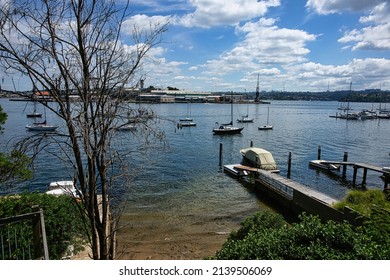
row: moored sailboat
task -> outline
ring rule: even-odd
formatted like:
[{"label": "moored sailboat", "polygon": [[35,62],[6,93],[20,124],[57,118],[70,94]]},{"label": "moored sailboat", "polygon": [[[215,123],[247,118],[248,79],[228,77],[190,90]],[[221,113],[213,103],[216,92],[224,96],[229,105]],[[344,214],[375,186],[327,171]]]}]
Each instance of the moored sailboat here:
[{"label": "moored sailboat", "polygon": [[216,126],[213,130],[213,133],[216,134],[240,134],[244,127],[239,127],[233,126],[233,97],[231,97],[231,122],[226,124],[223,124],[219,125],[217,121]]},{"label": "moored sailboat", "polygon": [[269,108],[268,106],[267,119],[267,124],[262,126],[258,127],[259,130],[272,130],[273,128],[273,126],[271,125],[269,125]]}]

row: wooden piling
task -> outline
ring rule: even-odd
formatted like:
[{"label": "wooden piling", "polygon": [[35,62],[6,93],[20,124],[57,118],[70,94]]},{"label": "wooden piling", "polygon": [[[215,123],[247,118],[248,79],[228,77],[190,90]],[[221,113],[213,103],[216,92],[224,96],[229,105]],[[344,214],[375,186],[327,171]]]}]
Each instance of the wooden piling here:
[{"label": "wooden piling", "polygon": [[287,178],[290,178],[291,174],[291,162],[292,156],[291,152],[289,152],[288,161],[288,167]]},{"label": "wooden piling", "polygon": [[[342,175],[344,179],[346,176],[347,165],[345,164],[344,163],[343,168]],[[348,152],[344,152],[343,161],[343,162],[347,162],[348,160]]]},{"label": "wooden piling", "polygon": [[320,160],[321,158],[321,147],[319,144],[317,154],[317,159]]},{"label": "wooden piling", "polygon": [[222,158],[223,152],[222,154],[223,149],[223,145],[221,141],[219,148],[219,165],[221,168],[222,164]]}]

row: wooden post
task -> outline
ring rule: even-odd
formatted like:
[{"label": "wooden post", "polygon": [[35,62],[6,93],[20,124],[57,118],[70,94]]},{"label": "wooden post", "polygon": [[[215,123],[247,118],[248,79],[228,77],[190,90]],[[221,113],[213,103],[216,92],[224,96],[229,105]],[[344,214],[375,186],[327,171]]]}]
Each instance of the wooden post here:
[{"label": "wooden post", "polygon": [[356,180],[358,167],[355,165],[352,167],[354,168],[353,177],[353,182],[352,186],[355,187],[356,187]]},{"label": "wooden post", "polygon": [[367,185],[366,184],[367,170],[367,168],[364,168],[363,171],[362,187],[363,186]]},{"label": "wooden post", "polygon": [[318,149],[317,156],[318,154],[317,159],[320,160],[321,158],[321,147],[319,144]]},{"label": "wooden post", "polygon": [[222,164],[222,157],[223,145],[221,141],[219,148],[219,165],[221,168]]},{"label": "wooden post", "polygon": [[289,152],[288,161],[288,167],[287,178],[290,178],[291,174],[291,162],[292,156],[291,152]]},{"label": "wooden post", "polygon": [[[346,175],[347,166],[345,163],[343,166],[342,176],[345,177]],[[347,162],[348,160],[348,154],[349,153],[345,152],[344,151],[343,162]]]},{"label": "wooden post", "polygon": [[250,143],[250,147],[253,147],[253,141],[251,139]]},{"label": "wooden post", "polygon": [[44,211],[37,206],[32,206],[32,212],[35,214],[32,219],[33,230],[34,250],[34,258],[37,259],[42,259],[49,260],[49,257],[47,243],[45,227],[43,212]]}]

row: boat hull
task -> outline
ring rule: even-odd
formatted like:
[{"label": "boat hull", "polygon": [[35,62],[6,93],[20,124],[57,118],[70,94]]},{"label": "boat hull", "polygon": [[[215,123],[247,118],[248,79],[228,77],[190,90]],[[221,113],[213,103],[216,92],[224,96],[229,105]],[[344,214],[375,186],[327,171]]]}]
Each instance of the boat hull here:
[{"label": "boat hull", "polygon": [[29,131],[46,132],[54,131],[58,128],[57,126],[43,125],[26,125],[26,127]]},{"label": "boat hull", "polygon": [[273,127],[269,125],[265,125],[257,128],[260,130],[272,130],[273,128]]},{"label": "boat hull", "polygon": [[213,129],[213,133],[215,134],[224,135],[236,134],[240,134],[243,129],[243,127],[219,127],[221,128],[217,128]]}]

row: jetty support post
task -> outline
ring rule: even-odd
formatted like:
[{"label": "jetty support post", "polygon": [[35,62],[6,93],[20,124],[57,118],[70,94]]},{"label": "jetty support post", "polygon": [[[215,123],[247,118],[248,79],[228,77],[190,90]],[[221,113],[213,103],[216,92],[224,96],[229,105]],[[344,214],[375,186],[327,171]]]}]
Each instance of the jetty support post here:
[{"label": "jetty support post", "polygon": [[[342,175],[344,179],[346,176],[347,164],[343,164],[343,168]],[[348,160],[348,152],[344,152],[343,161],[343,162],[347,162]]]},{"label": "jetty support post", "polygon": [[221,141],[219,148],[219,165],[221,168],[222,164],[222,156],[223,152],[222,154],[223,149],[223,145]]},{"label": "jetty support post", "polygon": [[320,160],[321,158],[321,147],[319,144],[317,154],[317,159]]},{"label": "jetty support post", "polygon": [[290,178],[291,174],[291,162],[292,156],[291,152],[289,152],[288,159],[288,165],[287,178]]},{"label": "jetty support post", "polygon": [[355,189],[356,185],[356,181],[357,177],[358,166],[354,165],[353,168],[354,168],[353,177],[353,183],[352,185]]},{"label": "jetty support post", "polygon": [[250,143],[250,147],[253,147],[253,141],[251,139]]},{"label": "jetty support post", "polygon": [[367,168],[364,168],[363,171],[362,186],[365,187],[366,185],[367,172]]}]

